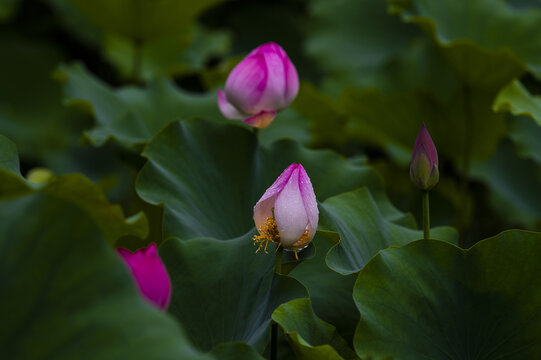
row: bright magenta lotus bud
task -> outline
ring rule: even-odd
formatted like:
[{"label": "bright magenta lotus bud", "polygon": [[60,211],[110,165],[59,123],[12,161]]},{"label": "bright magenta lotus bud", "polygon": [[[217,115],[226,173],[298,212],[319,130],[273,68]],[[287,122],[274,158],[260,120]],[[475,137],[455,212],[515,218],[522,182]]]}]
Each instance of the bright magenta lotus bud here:
[{"label": "bright magenta lotus bud", "polygon": [[158,255],[156,246],[153,242],[149,247],[141,249],[133,253],[125,249],[117,249],[118,253],[128,266],[140,292],[148,301],[163,311],[167,309],[170,301],[171,293],[171,284],[170,279],[164,265]]},{"label": "bright magenta lotus bud", "polygon": [[297,257],[297,252],[307,247],[313,238],[317,229],[318,221],[318,212],[317,202],[311,182],[302,164],[295,164],[290,165],[266,191],[254,207],[254,220],[260,235],[254,237],[254,243],[259,245],[258,252],[264,245],[265,251],[269,241],[275,242],[287,250],[294,251]]},{"label": "bright magenta lotus bud", "polygon": [[423,123],[419,132],[414,146],[410,170],[410,178],[417,186],[423,190],[427,191],[434,187],[439,182],[438,157],[436,148],[424,123]]},{"label": "bright magenta lotus bud", "polygon": [[270,42],[257,47],[233,69],[229,75],[225,85],[225,93],[218,90],[218,105],[225,118],[242,120],[249,125],[259,128],[265,128],[271,123],[278,111],[290,105],[297,95],[299,87],[299,81],[296,69],[280,45]]}]

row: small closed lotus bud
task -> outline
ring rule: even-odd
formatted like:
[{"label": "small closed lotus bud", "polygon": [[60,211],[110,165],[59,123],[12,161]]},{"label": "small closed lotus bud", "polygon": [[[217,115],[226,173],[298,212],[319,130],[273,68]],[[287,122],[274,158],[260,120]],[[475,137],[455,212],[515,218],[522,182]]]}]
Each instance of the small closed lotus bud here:
[{"label": "small closed lotus bud", "polygon": [[275,242],[287,250],[294,251],[297,258],[297,252],[307,247],[314,237],[318,224],[318,209],[315,194],[310,180],[302,164],[295,164],[290,165],[266,191],[254,207],[254,220],[260,235],[254,236],[254,244],[259,245],[257,252],[262,248],[266,249],[269,242]]},{"label": "small closed lotus bud", "polygon": [[225,91],[218,91],[218,106],[224,117],[231,119],[238,119],[256,128],[265,128],[272,122],[277,112],[290,105],[297,95],[299,87],[299,81],[297,71],[282,47],[275,43],[270,42],[257,47],[233,69],[226,80]]},{"label": "small closed lotus bud", "polygon": [[169,276],[164,265],[158,255],[156,246],[153,242],[149,247],[140,249],[133,253],[125,249],[119,248],[117,252],[128,266],[139,290],[143,297],[158,308],[164,311],[168,308],[171,295],[171,284]]},{"label": "small closed lotus bud", "polygon": [[439,182],[438,157],[436,148],[424,123],[423,123],[419,132],[414,146],[410,168],[410,179],[421,189],[427,191],[434,187]]}]

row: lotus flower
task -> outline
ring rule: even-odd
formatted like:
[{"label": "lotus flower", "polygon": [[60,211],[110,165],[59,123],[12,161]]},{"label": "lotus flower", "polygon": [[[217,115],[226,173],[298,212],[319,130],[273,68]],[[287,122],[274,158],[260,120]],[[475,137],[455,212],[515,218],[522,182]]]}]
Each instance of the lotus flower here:
[{"label": "lotus flower", "polygon": [[153,242],[149,247],[141,249],[133,253],[125,249],[117,249],[118,253],[128,266],[140,292],[148,301],[163,311],[167,309],[170,301],[171,293],[171,285],[169,277],[164,265],[158,255],[156,246]]},{"label": "lotus flower", "polygon": [[318,209],[315,194],[310,180],[302,165],[293,163],[289,166],[266,191],[254,207],[254,220],[260,235],[254,236],[254,244],[259,244],[258,251],[264,247],[265,251],[269,242],[275,242],[287,250],[294,251],[297,258],[297,252],[307,247],[314,237],[318,223]]},{"label": "lotus flower", "polygon": [[410,169],[410,178],[417,186],[423,190],[427,191],[434,187],[439,182],[438,157],[436,148],[424,123],[423,123],[417,136],[413,151]]},{"label": "lotus flower", "polygon": [[241,120],[254,127],[265,128],[271,123],[278,111],[290,105],[297,95],[299,87],[299,81],[296,69],[280,45],[270,42],[257,47],[233,69],[226,80],[225,91],[218,91],[218,106],[225,118]]}]

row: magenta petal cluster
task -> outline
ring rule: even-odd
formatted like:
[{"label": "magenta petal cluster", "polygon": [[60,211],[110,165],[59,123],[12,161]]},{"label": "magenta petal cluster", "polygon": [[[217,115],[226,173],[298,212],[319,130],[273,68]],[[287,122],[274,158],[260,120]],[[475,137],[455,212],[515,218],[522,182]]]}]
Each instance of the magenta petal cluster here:
[{"label": "magenta petal cluster", "polygon": [[171,284],[169,276],[164,265],[158,255],[156,246],[153,242],[149,247],[138,250],[134,253],[122,248],[117,249],[117,252],[128,266],[140,292],[148,301],[163,311],[167,309],[170,301],[171,293]]},{"label": "magenta petal cluster", "polygon": [[431,137],[424,123],[423,123],[417,136],[413,151],[411,164],[410,167],[410,178],[417,186],[423,190],[427,191],[434,187],[439,182],[438,157],[437,150]]},{"label": "magenta petal cluster", "polygon": [[218,106],[223,115],[227,118],[241,120],[250,125],[259,128],[265,128],[271,123],[278,111],[290,105],[297,95],[299,87],[299,81],[297,71],[286,53],[281,46],[273,42],[269,42],[256,48],[233,69],[226,80],[225,91],[218,91]]},{"label": "magenta petal cluster", "polygon": [[286,250],[298,251],[306,247],[313,238],[317,229],[319,212],[315,195],[310,179],[302,165],[293,163],[288,167],[266,191],[254,207],[254,221],[261,235],[255,237],[277,242]]}]

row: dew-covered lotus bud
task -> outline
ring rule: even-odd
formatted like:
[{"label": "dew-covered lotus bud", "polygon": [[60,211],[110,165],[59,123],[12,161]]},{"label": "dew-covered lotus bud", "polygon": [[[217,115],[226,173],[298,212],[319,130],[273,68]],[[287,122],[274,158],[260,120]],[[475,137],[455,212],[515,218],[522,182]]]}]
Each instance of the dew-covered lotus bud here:
[{"label": "dew-covered lotus bud", "polygon": [[164,265],[158,255],[156,246],[153,242],[149,247],[140,249],[133,253],[125,249],[117,248],[117,252],[128,266],[140,292],[147,300],[160,309],[164,311],[168,308],[171,295],[171,284],[169,276]]},{"label": "dew-covered lotus bud", "polygon": [[305,170],[301,164],[291,164],[266,191],[254,207],[254,220],[260,235],[254,236],[254,244],[259,245],[257,252],[262,248],[266,249],[269,242],[275,242],[287,250],[294,251],[297,258],[297,252],[307,247],[313,238],[317,229],[318,221],[318,209],[315,194],[310,180]]},{"label": "dew-covered lotus bud", "polygon": [[257,47],[233,69],[226,80],[225,91],[218,91],[218,105],[225,118],[241,120],[254,127],[265,128],[272,122],[277,112],[290,105],[297,95],[299,87],[299,81],[297,71],[282,47],[275,43],[270,42]]},{"label": "dew-covered lotus bud", "polygon": [[436,148],[424,123],[423,123],[419,132],[414,146],[410,170],[410,179],[421,189],[427,191],[434,187],[439,182],[438,157]]}]

